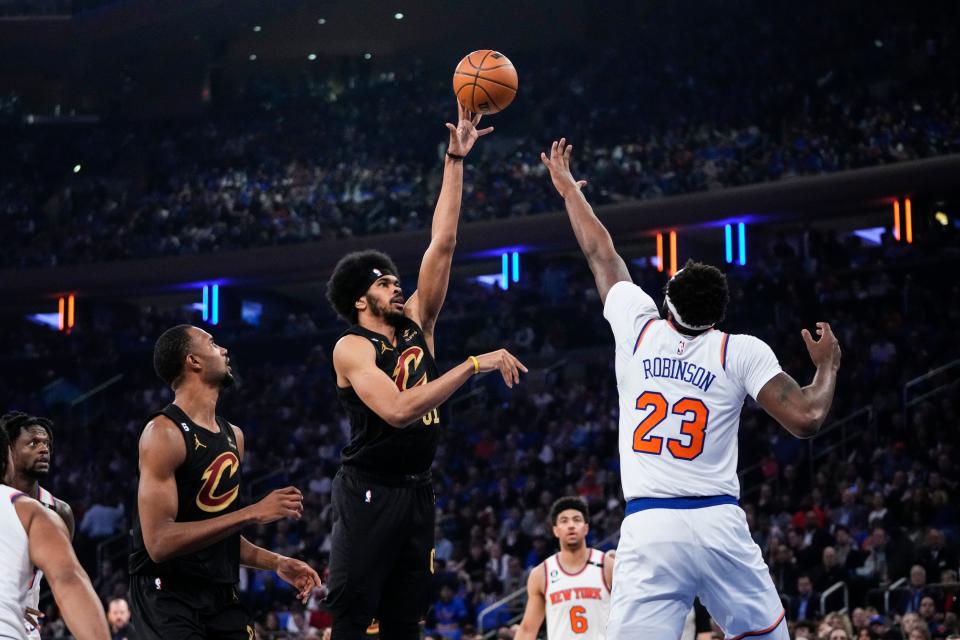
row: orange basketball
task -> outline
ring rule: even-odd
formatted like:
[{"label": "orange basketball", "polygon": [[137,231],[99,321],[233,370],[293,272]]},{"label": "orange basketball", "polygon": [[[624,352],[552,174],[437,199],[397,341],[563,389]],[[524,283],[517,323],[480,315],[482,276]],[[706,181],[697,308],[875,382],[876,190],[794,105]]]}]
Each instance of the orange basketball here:
[{"label": "orange basketball", "polygon": [[501,53],[490,50],[477,50],[464,57],[457,66],[453,76],[453,88],[458,101],[469,110],[476,113],[489,114],[496,113],[503,110],[514,100],[518,86],[518,78],[515,68],[508,58]]}]

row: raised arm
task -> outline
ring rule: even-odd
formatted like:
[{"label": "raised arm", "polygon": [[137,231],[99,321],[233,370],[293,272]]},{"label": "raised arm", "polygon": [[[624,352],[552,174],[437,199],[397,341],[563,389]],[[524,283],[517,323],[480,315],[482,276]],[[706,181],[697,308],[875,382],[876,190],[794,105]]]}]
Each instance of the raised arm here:
[{"label": "raised arm", "polygon": [[841,356],[839,344],[828,323],[817,322],[818,339],[814,340],[809,331],[804,328],[801,333],[816,370],[813,381],[803,388],[788,374],[781,372],[765,384],[757,396],[757,401],[765,411],[791,433],[799,438],[808,438],[816,435],[829,412],[834,396]]},{"label": "raised arm", "polygon": [[140,477],[138,492],[138,508],[145,546],[151,559],[158,563],[201,549],[237,533],[250,524],[265,524],[287,517],[297,519],[302,515],[302,494],[295,488],[289,487],[271,492],[261,501],[228,514],[206,520],[190,522],[177,522],[178,497],[175,476],[176,469],[186,458],[186,448],[176,425],[167,416],[159,416],[145,427],[139,443]]},{"label": "raised arm", "polygon": [[51,586],[55,599],[69,629],[78,640],[108,640],[110,636],[102,607],[86,573],[81,566],[72,548],[65,524],[39,503],[31,499],[21,498],[15,504],[16,512],[28,535],[30,561],[41,569]]},{"label": "raised arm", "polygon": [[527,602],[523,617],[514,640],[535,640],[545,618],[545,578],[542,563],[531,570],[527,582]]},{"label": "raised arm", "polygon": [[456,241],[461,205],[463,181],[463,161],[478,138],[493,131],[493,126],[479,131],[476,127],[480,120],[480,114],[472,115],[458,102],[458,124],[445,123],[450,133],[447,151],[444,160],[443,180],[432,222],[430,243],[424,255],[420,268],[417,289],[405,306],[405,313],[421,326],[432,349],[432,338],[434,326],[445,299]]},{"label": "raised arm", "polygon": [[400,391],[392,379],[376,366],[374,346],[362,336],[348,335],[340,339],[334,347],[333,356],[338,386],[349,386],[353,388],[364,404],[394,428],[406,427],[440,405],[476,373],[499,370],[509,388],[519,382],[519,372],[527,373],[527,368],[511,354],[503,349],[476,357],[476,367],[470,358],[427,384]]},{"label": "raised arm", "polygon": [[541,152],[541,160],[549,170],[552,182],[564,201],[565,207],[578,243],[586,258],[594,276],[602,304],[605,300],[611,286],[620,281],[632,281],[624,260],[617,254],[610,234],[596,216],[592,208],[582,193],[582,187],[588,183],[584,180],[575,180],[570,169],[570,159],[573,146],[566,144],[565,138],[561,138],[559,142],[553,141],[549,155]]}]

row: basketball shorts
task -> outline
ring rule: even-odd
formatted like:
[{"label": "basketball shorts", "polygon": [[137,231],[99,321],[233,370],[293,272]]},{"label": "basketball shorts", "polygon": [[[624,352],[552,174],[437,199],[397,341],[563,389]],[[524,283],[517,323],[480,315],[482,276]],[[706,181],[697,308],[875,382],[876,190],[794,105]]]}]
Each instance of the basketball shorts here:
[{"label": "basketball shorts", "polygon": [[333,616],[333,640],[355,640],[362,637],[374,618],[379,622],[380,638],[418,638],[429,600],[434,570],[434,539],[435,499],[429,472],[415,476],[386,477],[368,474],[350,467],[343,467],[334,478],[332,485],[333,524],[326,604]]},{"label": "basketball shorts", "polygon": [[712,618],[724,632],[727,639],[754,638],[785,640],[789,638],[782,603],[770,577],[759,548],[751,538],[744,514],[733,498],[722,496],[715,498],[641,499],[629,501],[617,553],[607,638],[614,640],[632,638],[678,638],[695,597],[699,597]]},{"label": "basketball shorts", "polygon": [[163,578],[143,575],[132,575],[130,579],[129,601],[133,626],[139,640],[255,640],[254,621],[241,603],[235,585],[197,584],[191,580]]}]

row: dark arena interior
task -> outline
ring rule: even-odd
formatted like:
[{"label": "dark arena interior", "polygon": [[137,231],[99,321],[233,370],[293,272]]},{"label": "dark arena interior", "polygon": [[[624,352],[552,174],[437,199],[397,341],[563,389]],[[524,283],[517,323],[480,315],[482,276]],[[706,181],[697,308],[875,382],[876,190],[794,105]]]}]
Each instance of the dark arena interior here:
[{"label": "dark arena interior", "polygon": [[[55,554],[72,567],[46,569],[34,617],[0,605],[0,638],[431,638],[435,640],[604,638],[607,608],[564,608],[564,597],[586,597],[587,587],[550,593],[551,564],[596,551],[597,592],[610,609],[610,639],[813,638],[818,640],[960,639],[960,2],[781,0],[490,1],[479,5],[445,0],[0,0],[0,411],[11,449],[3,485],[12,492],[8,515],[22,518],[45,494],[69,504],[77,528],[71,540],[59,522],[64,510],[54,504],[40,512],[49,529],[2,530],[35,569],[50,561],[35,557],[34,544],[65,545]],[[754,594],[738,588],[669,591],[663,570],[640,571],[655,553],[630,547],[620,528],[667,511],[677,501],[731,493],[730,505],[681,510],[710,530],[734,509],[745,524],[739,542],[765,564],[753,577],[780,601],[757,618],[738,603]],[[715,374],[730,381],[745,336],[771,349],[806,410],[796,430],[748,387],[734,398],[729,445],[720,456],[721,425],[698,423],[697,405],[717,420]],[[158,593],[228,594],[240,636],[199,624],[193,635],[150,616],[163,608]],[[672,288],[707,272],[699,262],[725,274],[729,302],[719,321],[689,322],[708,302]],[[633,325],[625,343],[615,329],[612,307],[631,279],[657,306],[649,322]],[[459,109],[451,81],[516,91],[500,114]],[[642,624],[655,605],[629,594],[656,593],[697,612],[666,621],[669,632]],[[564,533],[552,505],[576,495],[589,510],[586,536]],[[686,384],[688,405],[663,403],[663,426],[649,426],[659,406],[639,383]],[[723,461],[739,491],[684,491],[684,477],[712,487]],[[720,339],[714,373],[696,373],[697,345]],[[630,357],[666,343],[655,370]],[[512,62],[517,85],[483,76]],[[410,551],[418,568],[407,577],[390,568]],[[631,476],[655,492],[625,494]],[[816,351],[835,337],[843,358]],[[347,254],[370,249],[346,272]],[[729,557],[731,577],[745,570]]]}]

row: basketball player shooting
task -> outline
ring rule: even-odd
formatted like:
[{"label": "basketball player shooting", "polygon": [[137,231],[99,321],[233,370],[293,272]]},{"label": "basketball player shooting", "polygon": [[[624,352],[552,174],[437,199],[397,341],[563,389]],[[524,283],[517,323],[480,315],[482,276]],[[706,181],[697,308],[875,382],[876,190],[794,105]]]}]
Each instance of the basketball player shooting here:
[{"label": "basketball player shooting", "polygon": [[559,540],[560,550],[530,571],[527,584],[528,597],[525,612],[514,640],[535,640],[545,617],[547,622],[547,637],[551,640],[591,640],[604,638],[608,620],[615,553],[588,548],[585,543],[589,528],[589,513],[587,503],[579,496],[568,496],[555,501],[550,513],[554,536]]},{"label": "basketball player shooting", "polygon": [[342,466],[332,484],[333,517],[327,604],[333,615],[332,640],[362,639],[373,618],[378,618],[381,639],[419,638],[419,623],[426,611],[433,569],[434,497],[430,471],[444,417],[440,406],[474,374],[498,370],[509,388],[518,383],[525,366],[505,350],[474,356],[440,376],[434,358],[434,328],[447,291],[461,205],[464,159],[478,138],[493,129],[476,130],[480,118],[459,107],[459,124],[446,124],[450,132],[441,189],[432,222],[431,239],[422,261],[415,293],[405,301],[396,267],[389,257],[375,250],[351,253],[339,261],[329,281],[327,297],[339,316],[351,325],[338,340],[332,352],[338,396],[351,424],[351,440],[342,452]]},{"label": "basketball player shooting", "polygon": [[739,416],[747,394],[794,436],[804,438],[816,435],[832,404],[842,354],[828,323],[817,322],[817,339],[805,329],[800,332],[816,369],[813,381],[803,388],[781,368],[770,346],[750,335],[730,335],[714,328],[724,317],[729,298],[726,277],[715,267],[689,261],[666,285],[664,320],[652,298],[633,282],[610,237],[581,191],[586,181],[573,179],[570,168],[571,148],[563,138],[540,156],[563,200],[577,240],[590,266],[615,339],[615,369],[619,395],[619,448],[622,486],[627,505],[619,542],[608,638],[679,638],[685,616],[697,595],[728,638],[789,638],[782,605],[757,546],[751,538],[744,514],[737,504],[740,486],[736,475]]}]

